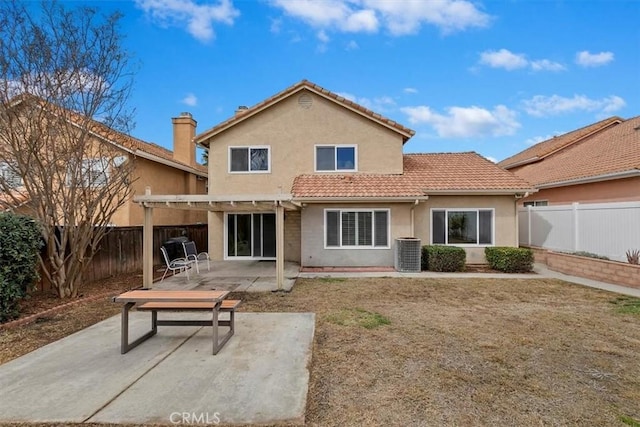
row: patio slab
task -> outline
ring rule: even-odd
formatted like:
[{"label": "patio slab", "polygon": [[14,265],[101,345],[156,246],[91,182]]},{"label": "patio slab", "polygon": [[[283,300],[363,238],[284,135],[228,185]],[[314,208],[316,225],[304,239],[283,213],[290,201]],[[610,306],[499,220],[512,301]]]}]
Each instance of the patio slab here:
[{"label": "patio slab", "polygon": [[[236,313],[236,333],[216,357],[211,354],[211,331],[206,327],[160,327],[157,335],[124,355],[119,354],[120,317],[116,316],[0,366],[0,388],[4,397],[0,401],[0,422],[38,422],[171,423],[186,414],[198,420],[218,421],[224,423],[251,423],[266,424],[280,422],[302,423],[304,419],[315,318],[314,313]],[[149,326],[149,314],[132,312],[130,320],[131,338],[141,335]],[[167,313],[162,317],[189,318],[207,315],[195,313]]]},{"label": "patio slab", "polygon": [[[211,269],[207,271],[206,262],[200,261],[199,266],[200,272],[196,273],[192,268],[188,281],[184,273],[169,277],[163,281],[154,283],[153,287],[159,289],[210,289],[243,292],[260,292],[277,291],[275,261],[241,260],[231,261],[211,261]],[[285,262],[283,291],[291,291],[299,274],[300,267],[297,263]]]}]

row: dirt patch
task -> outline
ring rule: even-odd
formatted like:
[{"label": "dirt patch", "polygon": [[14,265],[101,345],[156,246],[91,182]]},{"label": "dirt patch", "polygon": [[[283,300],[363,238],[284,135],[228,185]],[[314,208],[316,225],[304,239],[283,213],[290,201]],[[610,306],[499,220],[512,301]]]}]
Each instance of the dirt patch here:
[{"label": "dirt patch", "polygon": [[[640,363],[640,314],[621,312],[614,294],[547,279],[398,279],[394,278],[342,279],[300,279],[291,293],[236,293],[231,296],[243,299],[242,311],[263,312],[316,312],[316,330],[306,417],[307,424],[323,426],[366,425],[623,425],[623,419],[640,420]],[[118,306],[105,299],[77,306],[46,321],[0,332],[0,363],[118,312]]]}]

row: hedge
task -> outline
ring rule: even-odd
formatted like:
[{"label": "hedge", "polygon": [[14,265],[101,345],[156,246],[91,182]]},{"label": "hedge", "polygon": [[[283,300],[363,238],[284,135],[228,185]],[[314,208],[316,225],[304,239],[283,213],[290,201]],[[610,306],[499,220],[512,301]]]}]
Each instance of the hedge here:
[{"label": "hedge", "polygon": [[442,272],[448,272],[465,271],[466,253],[464,249],[456,246],[430,245],[422,246],[421,266],[423,270]]},{"label": "hedge", "polygon": [[485,247],[485,256],[488,263],[492,269],[508,273],[523,273],[532,271],[533,267],[534,258],[532,250],[527,248],[503,247]]},{"label": "hedge", "polygon": [[38,224],[31,218],[11,213],[0,213],[0,322],[4,322],[17,317],[19,310],[18,303],[20,299],[25,297],[30,288],[39,277],[37,268],[38,260],[38,253],[42,245],[41,233]]}]

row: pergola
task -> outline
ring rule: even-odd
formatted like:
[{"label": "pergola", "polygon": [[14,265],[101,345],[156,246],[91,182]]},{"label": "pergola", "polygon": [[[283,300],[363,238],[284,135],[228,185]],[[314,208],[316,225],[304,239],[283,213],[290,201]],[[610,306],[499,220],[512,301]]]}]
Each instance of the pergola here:
[{"label": "pergola", "polygon": [[143,238],[143,286],[148,288],[152,286],[153,280],[153,208],[161,208],[191,210],[202,210],[214,212],[238,211],[259,212],[275,212],[276,216],[276,280],[278,289],[282,289],[284,281],[284,210],[299,210],[302,206],[292,201],[292,194],[227,195],[223,196],[197,195],[152,195],[148,186],[144,196],[135,196],[133,200],[141,205],[144,209]]}]

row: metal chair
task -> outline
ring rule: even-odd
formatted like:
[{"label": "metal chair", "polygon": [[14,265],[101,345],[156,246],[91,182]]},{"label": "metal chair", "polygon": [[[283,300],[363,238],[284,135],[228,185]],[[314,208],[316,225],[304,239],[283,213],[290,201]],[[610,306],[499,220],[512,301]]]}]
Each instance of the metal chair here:
[{"label": "metal chair", "polygon": [[[185,258],[177,258],[173,260],[170,260],[167,251],[162,245],[160,249],[164,259],[166,267],[165,271],[161,279],[161,283],[163,281],[169,271],[171,271],[175,274],[183,271],[186,273],[187,281],[189,280],[189,269],[194,262],[189,260]],[[197,267],[197,261],[196,264]]]},{"label": "metal chair", "polygon": [[199,261],[206,261],[207,265],[207,270],[210,271],[210,258],[208,252],[202,252],[198,253],[195,242],[190,241],[188,242],[184,242],[182,243],[185,255],[187,261],[195,262],[196,268],[197,273],[199,273]]}]

